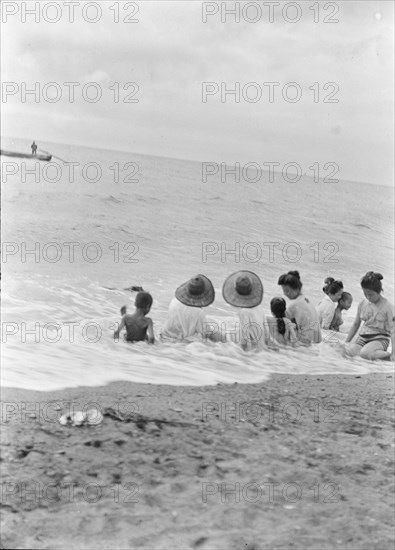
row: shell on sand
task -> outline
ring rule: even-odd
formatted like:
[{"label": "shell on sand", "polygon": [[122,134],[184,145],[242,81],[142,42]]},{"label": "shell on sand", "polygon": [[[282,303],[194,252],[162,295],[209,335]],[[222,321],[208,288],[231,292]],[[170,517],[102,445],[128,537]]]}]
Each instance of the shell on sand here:
[{"label": "shell on sand", "polygon": [[70,415],[69,414],[65,414],[60,417],[59,422],[62,425],[66,425],[70,423],[71,419]]},{"label": "shell on sand", "polygon": [[89,409],[86,414],[86,422],[91,425],[96,425],[100,424],[103,420],[103,416],[101,412],[97,409]]},{"label": "shell on sand", "polygon": [[78,411],[76,411],[72,416],[72,425],[77,426],[81,425],[85,422],[87,414],[86,412]]},{"label": "shell on sand", "polygon": [[100,424],[103,420],[103,416],[101,412],[97,409],[90,409],[87,411],[77,411],[71,414],[63,414],[59,420],[59,424],[63,425],[82,426],[83,424],[96,425]]}]

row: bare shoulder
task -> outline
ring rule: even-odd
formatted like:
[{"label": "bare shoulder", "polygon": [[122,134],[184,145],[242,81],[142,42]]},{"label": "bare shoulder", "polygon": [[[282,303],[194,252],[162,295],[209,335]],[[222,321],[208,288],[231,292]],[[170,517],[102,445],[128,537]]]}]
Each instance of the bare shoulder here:
[{"label": "bare shoulder", "polygon": [[135,319],[135,315],[133,314],[129,314],[127,313],[123,315],[122,320],[126,322],[129,321],[129,322],[134,320]]}]

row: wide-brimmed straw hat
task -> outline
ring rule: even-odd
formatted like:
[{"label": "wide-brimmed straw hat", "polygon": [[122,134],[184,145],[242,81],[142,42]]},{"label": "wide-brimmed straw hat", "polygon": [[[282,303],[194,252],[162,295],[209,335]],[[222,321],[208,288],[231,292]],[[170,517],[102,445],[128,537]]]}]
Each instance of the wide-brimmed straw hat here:
[{"label": "wide-brimmed straw hat", "polygon": [[251,308],[258,306],[262,302],[263,296],[263,286],[259,276],[252,272],[248,271],[239,271],[228,276],[223,285],[222,293],[225,301],[231,305],[236,307]]},{"label": "wide-brimmed straw hat", "polygon": [[177,288],[175,292],[175,295],[178,300],[185,305],[195,307],[204,307],[208,306],[214,302],[215,296],[214,288],[210,280],[205,276],[201,274],[198,274]]}]

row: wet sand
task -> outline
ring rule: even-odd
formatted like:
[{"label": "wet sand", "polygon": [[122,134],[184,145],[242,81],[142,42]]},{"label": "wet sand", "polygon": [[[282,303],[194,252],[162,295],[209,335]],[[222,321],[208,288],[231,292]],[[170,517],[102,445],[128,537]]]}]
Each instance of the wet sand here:
[{"label": "wet sand", "polygon": [[[393,425],[394,377],[388,373],[358,376],[327,375],[323,376],[276,375],[263,384],[181,387],[120,382],[97,388],[77,388],[53,392],[37,392],[5,388],[2,395],[2,495],[3,507],[2,548],[61,549],[65,548],[214,549],[391,549],[394,543],[392,474],[394,463]],[[58,421],[61,414],[94,407],[104,414],[103,422],[97,426],[63,427]]]}]

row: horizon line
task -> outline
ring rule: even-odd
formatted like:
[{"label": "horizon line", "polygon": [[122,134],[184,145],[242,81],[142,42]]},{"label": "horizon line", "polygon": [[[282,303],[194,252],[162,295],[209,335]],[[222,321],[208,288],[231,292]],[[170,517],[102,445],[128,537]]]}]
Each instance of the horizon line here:
[{"label": "horizon line", "polygon": [[[118,149],[97,147],[92,147],[78,143],[69,143],[54,141],[50,141],[47,143],[52,143],[60,145],[71,146],[83,147],[87,149],[100,149],[104,151],[111,151],[125,153],[130,153],[144,156],[155,157],[165,159],[192,162],[201,163],[205,161],[194,159],[159,155],[157,154],[143,153],[135,151],[129,151],[122,149]],[[346,179],[340,179],[339,177],[339,181],[358,184],[375,185],[388,188],[394,188],[394,180],[389,184],[380,183],[369,181],[365,181]],[[0,134],[0,139],[6,138],[9,139],[18,139],[30,141],[26,138],[17,136],[1,136]],[[313,176],[308,175],[305,173],[303,173],[303,177],[313,178]],[[260,170],[261,173],[269,172],[269,170]],[[281,172],[273,170],[274,174],[280,174]],[[226,166],[230,166],[227,163]]]}]

